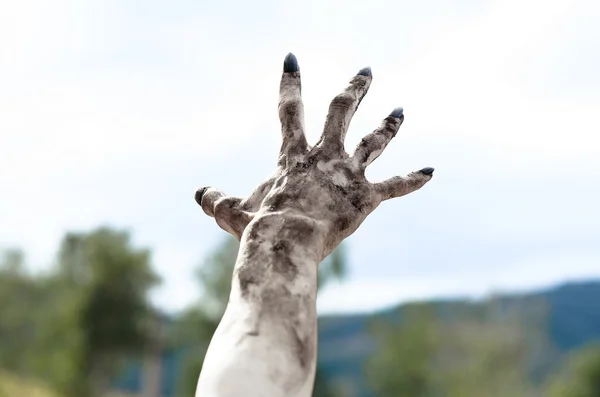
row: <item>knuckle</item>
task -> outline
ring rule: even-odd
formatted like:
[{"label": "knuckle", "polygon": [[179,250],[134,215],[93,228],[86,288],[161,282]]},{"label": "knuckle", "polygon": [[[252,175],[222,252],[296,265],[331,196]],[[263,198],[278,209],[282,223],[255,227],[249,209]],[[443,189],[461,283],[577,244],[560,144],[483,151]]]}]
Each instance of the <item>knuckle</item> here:
[{"label": "knuckle", "polygon": [[338,95],[333,99],[331,105],[333,106],[331,107],[348,108],[353,105],[356,99],[355,96],[350,93],[346,92],[343,93]]},{"label": "knuckle", "polygon": [[289,99],[282,102],[280,106],[280,115],[283,117],[293,117],[299,114],[301,107],[302,103],[300,98],[292,98],[294,99]]},{"label": "knuckle", "polygon": [[213,210],[215,218],[226,219],[230,217],[233,211],[233,208],[236,202],[233,198],[227,197],[218,200],[214,205]]}]

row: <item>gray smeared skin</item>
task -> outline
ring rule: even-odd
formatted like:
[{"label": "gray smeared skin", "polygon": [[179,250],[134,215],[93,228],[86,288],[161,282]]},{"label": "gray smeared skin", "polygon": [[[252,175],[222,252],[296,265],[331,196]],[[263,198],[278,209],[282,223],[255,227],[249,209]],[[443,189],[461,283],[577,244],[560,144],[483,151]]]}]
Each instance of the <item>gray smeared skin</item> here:
[{"label": "gray smeared skin", "polygon": [[350,82],[348,87],[331,102],[323,133],[318,143],[310,148],[305,137],[299,66],[294,54],[286,56],[280,87],[279,113],[283,138],[275,174],[260,185],[246,198],[231,197],[212,187],[198,189],[195,198],[206,214],[215,218],[220,227],[240,239],[240,248],[233,276],[232,288],[227,308],[209,346],[198,382],[196,397],[308,397],[312,395],[317,355],[317,317],[316,313],[317,265],[345,238],[354,232],[371,212],[384,200],[405,195],[417,190],[432,178],[433,168],[425,168],[402,177],[398,176],[379,183],[370,183],[365,177],[365,170],[382,152],[397,132],[404,119],[402,107],[395,109],[376,130],[364,137],[351,156],[344,151],[344,139],[353,114],[370,86],[372,76],[370,68],[362,69]]}]

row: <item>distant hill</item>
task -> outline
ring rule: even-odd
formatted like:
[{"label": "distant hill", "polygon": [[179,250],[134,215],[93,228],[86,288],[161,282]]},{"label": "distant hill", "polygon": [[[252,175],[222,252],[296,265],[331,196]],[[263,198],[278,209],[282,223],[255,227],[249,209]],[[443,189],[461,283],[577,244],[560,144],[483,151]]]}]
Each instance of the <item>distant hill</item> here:
[{"label": "distant hill", "polygon": [[[363,374],[363,365],[375,346],[366,329],[370,321],[380,316],[386,316],[397,310],[402,310],[402,304],[397,307],[371,314],[323,316],[319,320],[319,365],[328,379],[339,384],[343,384],[356,393],[354,397],[374,397],[367,390]],[[555,287],[524,294],[502,294],[501,299],[529,301],[533,298],[544,298],[548,306],[548,333],[552,341],[561,352],[567,352],[594,340],[600,340],[600,280],[561,284]],[[167,351],[163,356],[163,397],[174,396],[176,376],[183,351]],[[139,391],[141,383],[140,378],[140,365],[133,363],[114,386],[118,389],[134,393]],[[454,305],[468,304],[473,302],[464,300],[434,300],[441,312],[451,316]]]},{"label": "distant hill", "polygon": [[[548,336],[560,352],[568,352],[594,340],[600,340],[600,280],[563,284],[559,286],[524,294],[503,294],[500,299],[511,300],[531,301],[535,298],[544,298],[548,308]],[[367,330],[368,323],[378,316],[385,316],[399,309],[401,312],[403,304],[374,314],[346,316],[325,316],[320,319],[319,340],[319,365],[330,380],[341,380],[352,385],[351,389],[358,391],[355,397],[373,397],[366,388],[363,372],[363,365],[374,347]],[[452,307],[471,302],[464,300],[437,300],[438,312],[452,314]]]}]

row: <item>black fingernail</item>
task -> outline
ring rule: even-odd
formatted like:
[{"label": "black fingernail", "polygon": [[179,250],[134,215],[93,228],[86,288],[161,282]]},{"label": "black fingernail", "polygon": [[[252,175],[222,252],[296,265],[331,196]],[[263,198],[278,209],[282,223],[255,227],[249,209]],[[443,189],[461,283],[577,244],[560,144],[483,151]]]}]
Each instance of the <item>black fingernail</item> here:
[{"label": "black fingernail", "polygon": [[299,67],[298,62],[294,54],[290,53],[285,57],[284,64],[284,73],[292,73],[297,72],[299,71]]},{"label": "black fingernail", "polygon": [[398,118],[402,118],[403,116],[403,108],[401,107],[397,107],[399,108],[394,109],[390,115],[392,117]]},{"label": "black fingernail", "polygon": [[421,169],[420,172],[426,175],[432,175],[434,171],[434,168],[430,167],[428,167]]},{"label": "black fingernail", "polygon": [[366,67],[362,69],[356,74],[359,75],[370,77],[372,76],[372,72],[370,67]]},{"label": "black fingernail", "polygon": [[195,193],[195,201],[196,201],[198,205],[201,205],[201,200],[207,189],[207,187],[205,187],[198,189]]}]

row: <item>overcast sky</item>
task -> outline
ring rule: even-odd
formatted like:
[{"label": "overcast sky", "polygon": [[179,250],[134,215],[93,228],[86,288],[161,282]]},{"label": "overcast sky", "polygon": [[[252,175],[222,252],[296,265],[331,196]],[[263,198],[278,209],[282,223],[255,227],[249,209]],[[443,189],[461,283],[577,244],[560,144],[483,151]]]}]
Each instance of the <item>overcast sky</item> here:
[{"label": "overcast sky", "polygon": [[336,1],[225,1],[22,0],[0,2],[0,246],[23,247],[34,270],[50,266],[63,233],[70,230],[88,230],[102,224],[131,229],[136,244],[153,248],[153,263],[166,282],[152,295],[155,302],[167,310],[179,310],[198,296],[192,271],[226,234],[193,201],[195,188],[210,184],[234,195],[244,195],[273,171],[280,140],[277,110],[279,80],[284,56],[291,51],[297,55],[301,67],[308,139],[314,143],[319,137],[329,102],[361,67],[372,66],[374,81],[351,125],[346,144],[349,151],[395,107],[404,106],[406,119],[398,135],[367,173],[372,182],[432,165],[436,170],[433,181],[415,194],[383,203],[348,240],[351,270],[347,282],[327,288],[318,300],[322,312],[371,310],[407,299],[444,296],[479,296],[490,291],[534,288],[568,280],[600,276],[600,4],[596,0]]}]

